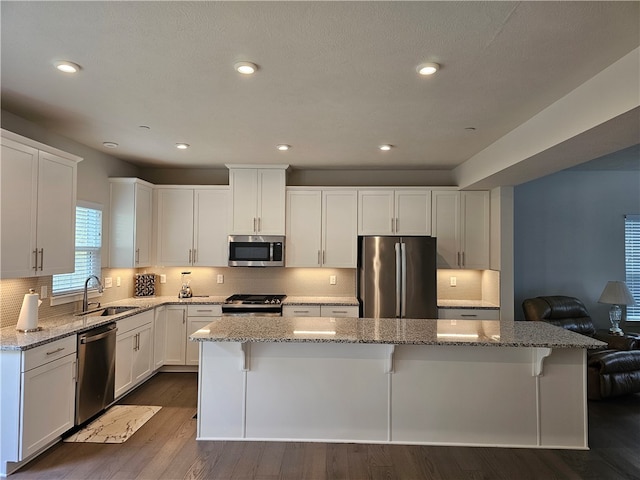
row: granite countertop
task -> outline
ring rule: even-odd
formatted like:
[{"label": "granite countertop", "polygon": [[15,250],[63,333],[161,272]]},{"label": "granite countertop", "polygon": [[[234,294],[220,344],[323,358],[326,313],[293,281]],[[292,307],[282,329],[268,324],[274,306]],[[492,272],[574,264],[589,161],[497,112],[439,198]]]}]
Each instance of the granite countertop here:
[{"label": "granite countertop", "polygon": [[496,310],[500,309],[500,306],[483,300],[448,300],[438,299],[437,304],[438,308],[449,309],[461,308],[470,309],[479,309]]},{"label": "granite countertop", "polygon": [[68,314],[45,318],[38,321],[38,325],[43,330],[25,333],[16,331],[15,326],[3,327],[0,331],[0,350],[27,350],[68,336],[77,334],[105,324],[141,313],[161,305],[201,305],[222,304],[228,296],[193,297],[189,299],[179,299],[174,296],[160,296],[162,297],[130,298],[121,300],[102,305],[102,307],[113,306],[135,306],[135,309],[119,314],[105,317],[99,316]]},{"label": "granite countertop", "polygon": [[305,305],[321,305],[344,306],[359,306],[359,300],[355,297],[330,297],[324,296],[320,297],[316,296],[287,296],[282,303],[284,305],[296,305],[300,306]]},{"label": "granite countertop", "polygon": [[606,343],[542,322],[515,322],[511,324],[502,324],[498,321],[488,320],[458,321],[452,320],[344,318],[322,317],[221,317],[188,337],[193,341],[232,342],[277,342],[350,343],[436,345],[572,348],[605,348]]}]

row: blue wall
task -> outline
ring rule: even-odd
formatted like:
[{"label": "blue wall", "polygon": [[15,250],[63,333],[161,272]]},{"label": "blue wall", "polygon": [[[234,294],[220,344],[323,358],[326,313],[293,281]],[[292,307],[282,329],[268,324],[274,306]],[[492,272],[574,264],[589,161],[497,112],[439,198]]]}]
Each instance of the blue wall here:
[{"label": "blue wall", "polygon": [[624,255],[624,214],[640,214],[640,171],[585,171],[567,170],[514,187],[514,294],[516,319],[523,319],[521,304],[524,299],[540,295],[566,295],[578,297],[584,302],[598,328],[608,328],[608,306],[596,303],[608,280],[624,280],[625,274]]}]

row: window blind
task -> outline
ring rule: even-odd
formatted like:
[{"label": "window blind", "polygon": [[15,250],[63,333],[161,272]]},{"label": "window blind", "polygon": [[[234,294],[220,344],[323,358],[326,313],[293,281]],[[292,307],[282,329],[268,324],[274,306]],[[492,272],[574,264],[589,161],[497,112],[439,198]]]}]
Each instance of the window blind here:
[{"label": "window blind", "polygon": [[625,254],[626,276],[626,283],[630,291],[636,302],[637,305],[627,306],[627,320],[640,321],[640,215],[625,215]]},{"label": "window blind", "polygon": [[[54,275],[52,286],[52,295],[64,295],[83,291],[85,281],[91,274],[100,277],[101,269],[102,223],[102,210],[77,206],[76,211],[75,260],[75,273]],[[95,287],[95,280],[89,283]]]}]

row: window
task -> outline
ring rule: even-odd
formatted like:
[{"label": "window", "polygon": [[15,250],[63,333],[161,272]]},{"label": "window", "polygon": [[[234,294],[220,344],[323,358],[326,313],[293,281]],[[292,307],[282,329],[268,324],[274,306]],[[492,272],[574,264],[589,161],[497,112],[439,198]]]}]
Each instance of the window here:
[{"label": "window", "polygon": [[76,209],[75,261],[75,273],[53,275],[52,296],[66,295],[83,291],[86,279],[91,275],[95,275],[100,279],[101,268],[102,224],[102,214],[101,207],[96,205],[89,206],[79,205]]},{"label": "window", "polygon": [[626,276],[626,283],[632,295],[636,301],[636,305],[627,306],[627,320],[640,321],[640,215],[625,215],[625,254]]}]

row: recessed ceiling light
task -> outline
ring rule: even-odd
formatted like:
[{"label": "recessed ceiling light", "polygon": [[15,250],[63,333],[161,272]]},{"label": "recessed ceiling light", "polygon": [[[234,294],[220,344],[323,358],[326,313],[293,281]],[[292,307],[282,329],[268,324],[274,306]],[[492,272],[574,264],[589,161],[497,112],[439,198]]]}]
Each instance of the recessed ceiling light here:
[{"label": "recessed ceiling light", "polygon": [[176,143],[176,148],[181,149],[186,149],[190,147],[190,145],[185,143]]},{"label": "recessed ceiling light", "polygon": [[281,151],[286,151],[290,149],[291,147],[290,145],[284,144],[279,144],[275,146],[277,147],[276,148]]},{"label": "recessed ceiling light", "polygon": [[382,144],[384,145],[380,145],[379,148],[382,151],[388,151],[392,149],[393,147],[393,145],[387,144]]},{"label": "recessed ceiling light", "polygon": [[112,142],[103,142],[103,146],[107,148],[116,148],[119,146],[118,143]]},{"label": "recessed ceiling light", "polygon": [[60,71],[66,73],[76,73],[82,68],[77,64],[72,62],[66,61],[59,61],[55,63],[55,67]]},{"label": "recessed ceiling light", "polygon": [[425,63],[417,66],[416,71],[421,75],[431,75],[435,73],[439,70],[440,66],[439,64],[435,63]]},{"label": "recessed ceiling light", "polygon": [[254,73],[259,68],[256,64],[248,62],[237,62],[234,66],[235,70],[240,73],[246,75],[250,75]]}]

